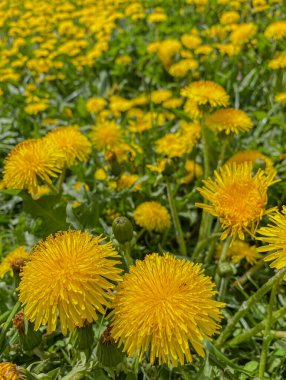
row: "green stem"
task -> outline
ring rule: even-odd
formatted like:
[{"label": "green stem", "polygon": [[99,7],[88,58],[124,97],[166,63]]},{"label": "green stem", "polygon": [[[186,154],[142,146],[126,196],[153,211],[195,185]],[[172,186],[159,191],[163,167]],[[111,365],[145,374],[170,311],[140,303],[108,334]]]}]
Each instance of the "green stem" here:
[{"label": "green stem", "polygon": [[230,335],[235,328],[236,325],[239,321],[255,303],[269,291],[276,282],[284,277],[286,273],[286,267],[278,272],[272,277],[255,293],[246,301],[244,302],[239,310],[232,318],[227,325],[222,333],[217,340],[217,346],[220,348]]},{"label": "green stem", "polygon": [[200,241],[196,246],[193,252],[192,259],[193,257],[193,260],[197,259],[201,251],[208,246],[209,243],[214,241],[222,234],[218,233],[214,232],[214,233],[205,239]]},{"label": "green stem", "polygon": [[140,232],[136,234],[138,235],[135,236],[136,244],[138,241],[144,233],[145,231],[145,230],[143,227]]},{"label": "green stem", "polygon": [[233,286],[237,286],[236,287],[244,285],[245,282],[259,269],[264,265],[264,260],[262,259],[259,261],[253,266],[242,276],[233,283]]},{"label": "green stem", "polygon": [[217,171],[220,168],[223,163],[226,151],[226,150],[228,143],[228,138],[226,136],[222,139],[222,143],[219,157],[217,167]]},{"label": "green stem", "polygon": [[[265,328],[267,319],[266,317],[264,320],[259,323],[254,327],[246,332],[239,335],[234,338],[227,343],[227,346],[235,346],[248,340],[259,333]],[[286,305],[281,308],[273,313],[272,316],[272,321],[273,323],[284,316],[286,313]]]},{"label": "green stem", "polygon": [[3,313],[0,317],[0,324],[1,324],[6,321],[8,316],[9,316],[10,312],[10,310],[7,310],[7,311]]},{"label": "green stem", "polygon": [[210,173],[210,169],[209,150],[207,138],[207,133],[205,123],[205,118],[204,114],[201,120],[201,128],[202,146],[203,153],[204,167],[204,179],[206,179],[209,177]]},{"label": "green stem", "polygon": [[182,229],[178,215],[174,198],[172,193],[171,184],[167,178],[166,179],[167,193],[168,195],[169,205],[171,212],[172,217],[174,226],[175,228],[176,238],[179,245],[180,252],[182,256],[187,256],[187,251],[186,247],[183,233]]},{"label": "green stem", "polygon": [[231,241],[231,236],[229,236],[225,242],[224,241],[223,248],[221,254],[219,258],[219,263],[218,261],[217,269],[215,277],[215,282],[217,285],[218,286],[220,284],[221,280],[220,276],[218,272],[218,270],[222,264],[223,265],[226,262],[227,254]]},{"label": "green stem", "polygon": [[[205,264],[208,265],[211,263],[213,256],[216,244],[216,240],[213,240],[210,245],[205,257]],[[219,237],[221,234],[216,232],[220,229],[220,223],[218,219],[214,228],[213,233],[218,235]]]},{"label": "green stem", "polygon": [[3,345],[5,338],[6,334],[15,315],[19,310],[21,306],[21,302],[17,301],[10,313],[7,319],[2,328],[0,335],[0,352],[3,352],[3,350],[5,347],[5,345]]},{"label": "green stem", "polygon": [[268,311],[266,321],[262,349],[261,353],[259,369],[259,378],[260,380],[264,380],[264,376],[266,365],[266,361],[268,353],[269,347],[272,337],[270,331],[272,323],[272,316],[275,299],[276,295],[276,291],[278,283],[278,279],[273,286],[271,291],[269,303],[268,307]]},{"label": "green stem", "polygon": [[58,193],[61,192],[61,188],[65,178],[66,172],[66,167],[65,165],[61,173],[58,181],[57,186],[56,188]]}]

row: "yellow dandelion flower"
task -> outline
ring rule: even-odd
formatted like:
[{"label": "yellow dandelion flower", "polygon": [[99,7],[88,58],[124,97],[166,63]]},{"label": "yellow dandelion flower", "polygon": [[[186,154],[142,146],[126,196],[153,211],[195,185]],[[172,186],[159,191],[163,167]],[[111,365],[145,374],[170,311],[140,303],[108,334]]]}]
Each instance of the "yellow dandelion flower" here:
[{"label": "yellow dandelion flower", "polygon": [[122,190],[132,187],[132,190],[137,191],[137,190],[141,190],[141,183],[139,183],[135,184],[135,182],[139,180],[140,177],[138,175],[134,174],[127,173],[123,173],[120,177],[117,182],[117,189],[121,191]]},{"label": "yellow dandelion flower", "polygon": [[20,367],[19,367],[15,364],[8,362],[2,362],[4,363],[0,363],[0,379],[3,380],[24,380],[25,377],[24,376],[22,372]]},{"label": "yellow dandelion flower", "polygon": [[22,262],[28,260],[30,256],[29,255],[24,246],[20,246],[14,250],[9,253],[8,254],[8,255],[3,258],[0,264],[0,278],[3,278],[8,272],[10,276],[13,276],[13,267],[16,263],[17,266],[17,262],[21,261]]},{"label": "yellow dandelion flower", "polygon": [[271,60],[270,61],[268,67],[275,70],[278,69],[285,68],[286,66],[286,50],[283,51],[278,53],[277,53],[275,57]]},{"label": "yellow dandelion flower", "polygon": [[241,46],[233,44],[234,43],[228,43],[226,44],[216,44],[217,49],[219,50],[220,54],[229,56],[230,57],[234,56],[240,53],[241,49]]},{"label": "yellow dandelion flower", "polygon": [[121,56],[117,58],[116,57],[115,63],[119,65],[128,65],[131,61],[132,63],[132,58],[130,56],[126,55],[123,55]]},{"label": "yellow dandelion flower", "polygon": [[[263,259],[266,261],[273,261],[269,267],[279,269],[286,267],[286,206],[283,206],[282,211],[280,212],[276,210],[275,214],[268,216],[272,224],[269,224],[265,227],[260,228],[257,232],[262,237],[256,237],[257,240],[260,240],[268,244],[265,246],[257,248],[261,252],[271,252]],[[284,280],[286,280],[286,276],[284,276]]]},{"label": "yellow dandelion flower", "polygon": [[286,21],[284,20],[280,20],[272,23],[266,28],[265,33],[264,33],[267,38],[275,40],[280,40],[286,37]]},{"label": "yellow dandelion flower", "polygon": [[227,12],[223,12],[223,13],[220,17],[220,23],[223,25],[227,25],[236,23],[240,18],[240,16],[238,12],[234,11],[225,11]]},{"label": "yellow dandelion flower", "polygon": [[228,135],[234,133],[245,132],[249,130],[253,127],[253,123],[249,117],[244,111],[236,109],[228,108],[230,109],[221,109],[215,112],[206,118],[205,122],[206,126],[216,132],[223,132]]},{"label": "yellow dandelion flower", "polygon": [[54,145],[42,139],[40,140],[31,139],[22,142],[16,145],[6,158],[4,162],[4,175],[3,180],[6,188],[17,189],[26,189],[33,194],[37,194],[40,186],[39,180],[51,184],[53,177],[57,177],[62,170],[64,159],[64,157],[62,153],[56,149]]},{"label": "yellow dandelion flower", "polygon": [[283,93],[278,93],[275,97],[275,101],[278,102],[280,102],[286,104],[286,92],[281,92]]},{"label": "yellow dandelion flower", "polygon": [[156,104],[159,104],[163,102],[172,97],[172,92],[168,90],[160,89],[151,92],[151,101]]},{"label": "yellow dandelion flower", "polygon": [[197,68],[198,66],[198,62],[194,59],[190,58],[188,59],[184,59],[170,66],[169,70],[169,74],[175,77],[182,77],[186,76],[188,72]]},{"label": "yellow dandelion flower", "polygon": [[128,111],[133,105],[131,101],[120,96],[114,95],[110,97],[110,105],[109,103],[110,109],[113,115],[119,115],[123,112]]},{"label": "yellow dandelion flower", "polygon": [[189,116],[195,120],[200,119],[198,118],[202,117],[202,112],[199,107],[197,103],[193,100],[188,98],[184,106],[184,110]]},{"label": "yellow dandelion flower", "polygon": [[185,141],[184,141],[179,133],[169,133],[164,136],[158,140],[156,142],[156,150],[157,152],[170,158],[177,157],[182,157],[187,151],[187,147]]},{"label": "yellow dandelion flower", "polygon": [[167,20],[167,15],[165,13],[161,12],[157,12],[150,14],[147,19],[148,22],[153,23],[151,22],[156,23],[163,22]]},{"label": "yellow dandelion flower", "polygon": [[187,160],[185,164],[186,175],[184,177],[183,181],[184,183],[188,183],[192,181],[195,177],[196,178],[202,177],[203,173],[203,169],[201,165],[192,160]]},{"label": "yellow dandelion flower", "polygon": [[244,234],[247,232],[253,234],[257,226],[263,215],[267,214],[274,209],[265,210],[267,203],[267,193],[268,187],[274,183],[274,173],[270,175],[266,174],[263,170],[259,169],[254,176],[252,172],[252,164],[247,162],[240,164],[231,164],[223,166],[219,171],[215,171],[215,179],[210,179],[203,181],[204,187],[197,189],[201,194],[211,204],[206,204],[198,203],[197,206],[202,208],[211,214],[219,218],[224,231],[221,236],[222,241],[230,234],[234,239],[238,236],[240,240],[244,240]]},{"label": "yellow dandelion flower", "polygon": [[58,315],[60,319],[61,330],[65,335],[68,329],[73,331],[75,327],[82,327],[85,321],[91,322],[98,319],[97,312],[104,314],[106,308],[110,307],[111,292],[114,287],[113,281],[120,281],[120,269],[115,266],[120,263],[118,254],[114,249],[111,242],[102,244],[105,238],[101,237],[94,237],[86,232],[76,231],[65,231],[49,237],[44,241],[40,241],[33,249],[31,259],[25,266],[22,272],[19,290],[19,299],[25,308],[25,315],[31,322],[35,323],[35,331],[42,325],[47,325],[48,333],[56,330]]},{"label": "yellow dandelion flower", "polygon": [[222,106],[226,107],[229,102],[229,96],[221,86],[214,82],[210,81],[198,81],[192,83],[186,87],[181,91],[181,95],[190,99],[199,105],[209,105],[212,107]]},{"label": "yellow dandelion flower", "polygon": [[96,170],[94,176],[95,179],[101,181],[105,181],[108,177],[107,173],[106,172],[103,168],[100,168]]},{"label": "yellow dandelion flower", "polygon": [[230,41],[235,45],[242,45],[248,42],[255,35],[257,30],[257,26],[253,23],[245,23],[241,24],[238,24],[235,28],[230,35]]},{"label": "yellow dandelion flower", "polygon": [[99,124],[92,127],[92,130],[90,134],[90,137],[95,146],[100,150],[111,149],[117,146],[118,143],[121,142],[122,138],[122,133],[121,129],[119,125],[113,121],[103,121],[105,122],[100,122]]},{"label": "yellow dandelion flower", "polygon": [[[262,258],[262,256],[259,252],[256,246],[251,246],[247,243],[243,241],[239,240],[235,240],[228,249],[227,254],[227,255],[233,263],[239,263],[243,260],[252,265],[256,264],[257,261]],[[220,256],[223,248],[223,244],[219,244],[217,248],[216,255],[216,256],[218,260]]]},{"label": "yellow dandelion flower", "polygon": [[123,344],[123,350],[127,352],[130,357],[138,353],[140,362],[145,353],[149,354],[149,360],[152,365],[158,359],[159,364],[165,364],[176,366],[192,361],[190,347],[191,345],[200,356],[204,356],[203,339],[208,338],[217,333],[220,328],[218,324],[222,318],[221,309],[225,304],[212,300],[216,293],[215,286],[209,277],[205,276],[200,264],[194,264],[189,261],[179,259],[168,253],[161,257],[155,253],[145,257],[143,261],[137,260],[135,265],[130,268],[130,272],[124,276],[122,283],[118,286],[113,305],[111,334],[119,345]]},{"label": "yellow dandelion flower", "polygon": [[106,103],[105,99],[97,97],[93,97],[93,98],[88,99],[86,103],[86,107],[89,112],[93,113],[97,113],[103,110],[106,104]]},{"label": "yellow dandelion flower", "polygon": [[136,224],[150,232],[154,231],[161,232],[167,230],[171,225],[171,220],[170,215],[167,209],[159,203],[154,201],[150,201],[148,202],[144,202],[139,205],[135,210],[133,214]]},{"label": "yellow dandelion flower", "polygon": [[255,150],[243,150],[245,151],[240,151],[233,155],[227,162],[227,164],[234,163],[241,164],[239,163],[247,162],[254,163],[252,164],[263,162],[261,163],[265,163],[265,171],[268,172],[272,172],[276,169],[273,168],[273,163],[270,158],[269,158],[260,152]]},{"label": "yellow dandelion flower", "polygon": [[162,104],[164,108],[170,109],[174,109],[178,108],[182,105],[183,101],[181,98],[173,98],[169,99],[163,102],[163,104]]},{"label": "yellow dandelion flower", "polygon": [[84,162],[86,162],[91,152],[91,144],[87,138],[80,132],[79,127],[75,126],[66,126],[57,128],[48,133],[44,139],[47,141],[48,139],[64,156],[64,161],[67,166],[71,166],[78,160]]},{"label": "yellow dandelion flower", "polygon": [[181,36],[181,40],[183,45],[187,48],[190,49],[194,49],[198,47],[202,42],[201,38],[195,35],[191,34],[185,34]]}]

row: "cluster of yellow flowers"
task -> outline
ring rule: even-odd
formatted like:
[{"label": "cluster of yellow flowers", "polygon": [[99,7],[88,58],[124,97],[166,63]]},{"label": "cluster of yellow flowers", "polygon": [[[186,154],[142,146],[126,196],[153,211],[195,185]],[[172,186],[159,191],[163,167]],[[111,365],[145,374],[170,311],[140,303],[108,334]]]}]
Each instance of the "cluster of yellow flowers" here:
[{"label": "cluster of yellow flowers", "polygon": [[69,126],[65,127],[60,127],[50,132],[44,137],[40,139],[32,139],[26,140],[18,144],[9,154],[5,160],[4,165],[4,170],[3,183],[4,187],[15,189],[26,189],[32,194],[37,195],[40,189],[41,184],[52,186],[52,179],[56,177],[63,171],[64,167],[68,167],[74,164],[76,160],[86,161],[91,151],[91,144],[86,137],[82,134],[77,126]]}]

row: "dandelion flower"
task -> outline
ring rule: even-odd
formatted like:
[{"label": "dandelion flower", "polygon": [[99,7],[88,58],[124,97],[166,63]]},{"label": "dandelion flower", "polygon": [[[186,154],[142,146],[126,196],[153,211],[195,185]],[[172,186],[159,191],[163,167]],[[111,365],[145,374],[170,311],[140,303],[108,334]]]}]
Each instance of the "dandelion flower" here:
[{"label": "dandelion flower", "polygon": [[223,12],[223,13],[220,17],[220,23],[223,25],[228,25],[236,23],[240,18],[240,16],[238,12],[234,11],[225,11],[227,12]]},{"label": "dandelion flower", "polygon": [[204,356],[203,339],[208,338],[218,332],[219,328],[218,322],[222,319],[220,308],[225,305],[212,299],[215,294],[214,285],[210,278],[205,276],[200,264],[194,264],[188,261],[179,259],[170,254],[160,256],[155,253],[145,257],[144,261],[137,260],[135,265],[130,268],[130,273],[125,275],[121,284],[117,289],[113,305],[114,309],[112,313],[112,335],[119,345],[123,344],[129,356],[133,356],[137,353],[141,362],[144,353],[148,353],[151,365],[158,359],[159,364],[165,364],[176,366],[192,361],[192,356],[190,350],[190,344],[200,356]]},{"label": "dandelion flower", "polygon": [[[253,246],[251,246],[247,243],[243,241],[239,240],[235,240],[228,249],[227,254],[227,255],[233,263],[239,263],[243,260],[252,265],[253,265],[262,257],[260,253],[258,251],[257,247]],[[223,244],[218,244],[216,255],[218,259],[219,258],[221,254],[223,248]]]},{"label": "dandelion flower", "polygon": [[105,99],[97,97],[93,97],[93,98],[88,99],[86,103],[86,107],[89,112],[93,113],[97,113],[103,110],[106,104],[106,103]]},{"label": "dandelion flower", "polygon": [[151,92],[151,101],[156,104],[159,104],[163,102],[172,97],[172,92],[168,90],[160,89]]},{"label": "dandelion flower", "polygon": [[3,380],[23,380],[24,378],[23,374],[20,367],[19,367],[15,364],[8,362],[2,362],[4,363],[0,363],[0,379]]},{"label": "dandelion flower", "polygon": [[[269,224],[265,227],[259,228],[258,233],[263,236],[255,238],[258,240],[260,240],[268,244],[265,246],[257,248],[261,252],[271,252],[263,259],[266,261],[273,261],[270,265],[271,269],[272,268],[280,269],[286,267],[286,206],[283,206],[282,213],[276,210],[275,214],[268,216],[272,224]],[[284,278],[286,281],[286,276]]]},{"label": "dandelion flower", "polygon": [[40,181],[50,184],[52,182],[51,178],[57,177],[62,170],[64,159],[63,154],[59,151],[50,143],[42,139],[41,140],[29,139],[18,144],[14,148],[8,155],[4,162],[4,175],[3,179],[6,188],[17,189],[26,189],[33,194],[37,194],[40,185]]},{"label": "dandelion flower", "polygon": [[267,27],[265,31],[265,35],[268,39],[279,40],[280,40],[286,37],[286,21],[284,20],[280,20],[272,23]]},{"label": "dandelion flower", "polygon": [[275,97],[275,101],[277,102],[280,102],[286,104],[286,92],[280,92],[282,93],[278,93]]},{"label": "dandelion flower", "polygon": [[93,127],[90,135],[91,139],[94,144],[99,150],[110,149],[111,149],[117,146],[117,144],[121,142],[122,138],[122,133],[119,125],[117,124],[113,121],[105,121]]},{"label": "dandelion flower", "polygon": [[215,112],[206,118],[205,122],[207,127],[217,132],[223,132],[227,135],[233,133],[245,132],[249,130],[253,127],[253,123],[249,117],[244,111],[236,109],[228,108],[230,109],[221,109]]},{"label": "dandelion flower", "polygon": [[188,183],[192,181],[195,177],[196,178],[202,177],[203,173],[203,170],[201,165],[192,160],[187,160],[185,164],[186,175],[185,176],[183,181],[184,183]]},{"label": "dandelion flower", "polygon": [[58,150],[63,153],[67,166],[70,166],[74,164],[76,160],[86,162],[88,157],[91,152],[91,144],[86,137],[82,134],[77,126],[68,126],[66,127],[60,127],[55,129],[48,133],[45,139],[51,141],[51,143],[55,145]]},{"label": "dandelion flower", "polygon": [[0,264],[0,278],[4,277],[7,272],[11,275],[9,276],[13,276],[13,268],[19,261],[23,262],[29,259],[29,255],[24,246],[20,246],[14,250],[9,253],[8,255],[3,258]]},{"label": "dandelion flower", "polygon": [[237,25],[230,35],[230,41],[235,45],[243,45],[248,42],[255,35],[257,30],[257,26],[253,23],[244,23],[240,24],[237,24]]},{"label": "dandelion flower", "polygon": [[225,107],[229,104],[229,97],[225,90],[221,86],[214,82],[210,81],[198,81],[192,83],[186,87],[181,91],[181,95],[186,97],[190,99],[200,106],[203,105],[208,105],[212,107],[222,106]]},{"label": "dandelion flower", "polygon": [[120,281],[120,269],[116,267],[119,256],[113,248],[111,242],[102,244],[105,239],[101,237],[94,237],[86,232],[76,231],[58,232],[55,236],[49,236],[45,241],[41,241],[33,248],[31,259],[25,266],[22,272],[19,290],[19,299],[25,308],[25,314],[28,319],[35,324],[35,331],[42,325],[47,325],[49,332],[55,331],[58,315],[60,319],[61,330],[65,335],[68,329],[73,331],[75,327],[82,327],[85,321],[90,323],[97,319],[97,312],[104,314],[106,308],[110,307],[111,292],[114,286],[114,281]]},{"label": "dandelion flower", "polygon": [[118,180],[117,185],[117,189],[120,190],[124,190],[124,189],[132,187],[132,190],[137,191],[137,190],[141,190],[141,184],[139,183],[136,184],[140,177],[138,175],[134,174],[127,173],[123,173]]},{"label": "dandelion flower", "polygon": [[159,203],[154,201],[150,201],[148,202],[144,202],[139,205],[135,210],[133,214],[136,224],[150,232],[154,231],[161,232],[169,228],[171,224],[171,220],[170,215],[167,209]]},{"label": "dandelion flower", "polygon": [[232,163],[238,163],[249,162],[254,164],[259,163],[265,164],[265,169],[263,168],[267,173],[274,171],[273,164],[270,158],[269,158],[260,152],[255,150],[243,150],[245,151],[240,151],[233,155],[227,162],[227,164]]},{"label": "dandelion flower", "polygon": [[186,152],[186,145],[181,136],[179,133],[169,133],[164,136],[158,140],[156,142],[156,151],[161,154],[162,154],[170,158],[177,157],[182,157]]},{"label": "dandelion flower", "polygon": [[270,175],[266,174],[263,170],[259,169],[254,176],[252,172],[252,163],[245,163],[238,165],[236,163],[223,166],[219,171],[215,171],[215,180],[210,178],[204,181],[204,187],[197,189],[201,194],[211,204],[206,204],[198,203],[197,206],[202,208],[211,214],[219,218],[224,231],[221,236],[222,241],[230,234],[234,239],[238,236],[240,240],[244,240],[244,235],[247,231],[253,234],[259,221],[260,221],[263,215],[273,211],[272,209],[267,211],[265,209],[267,202],[267,191],[269,186],[274,183],[274,172]]},{"label": "dandelion flower", "polygon": [[275,57],[271,60],[270,59],[269,66],[270,68],[276,70],[276,69],[285,68],[286,66],[286,50],[283,51],[278,53],[277,53]]}]

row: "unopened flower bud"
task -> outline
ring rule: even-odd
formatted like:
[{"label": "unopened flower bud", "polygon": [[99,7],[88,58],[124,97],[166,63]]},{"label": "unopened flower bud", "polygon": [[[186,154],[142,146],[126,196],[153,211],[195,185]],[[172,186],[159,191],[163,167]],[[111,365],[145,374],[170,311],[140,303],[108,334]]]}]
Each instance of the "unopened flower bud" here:
[{"label": "unopened flower bud", "polygon": [[133,237],[133,226],[129,219],[123,216],[121,216],[116,218],[113,222],[112,227],[113,232],[116,239],[120,244],[124,244],[127,242],[131,241]]}]

